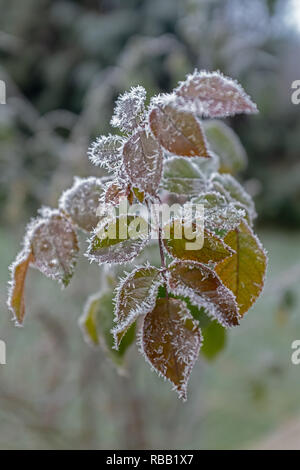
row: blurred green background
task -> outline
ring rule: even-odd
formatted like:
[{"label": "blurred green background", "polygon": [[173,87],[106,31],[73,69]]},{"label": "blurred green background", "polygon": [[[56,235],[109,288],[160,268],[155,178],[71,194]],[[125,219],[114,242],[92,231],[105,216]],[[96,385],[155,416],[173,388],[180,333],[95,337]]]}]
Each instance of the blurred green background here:
[{"label": "blurred green background", "polygon": [[[81,448],[133,449],[138,448],[201,448],[220,449],[264,446],[264,438],[300,416],[300,367],[291,364],[291,342],[300,338],[299,286],[300,272],[300,107],[291,103],[291,83],[300,78],[299,48],[300,44],[300,3],[296,0],[24,0],[0,1],[0,77],[7,85],[7,105],[0,105],[0,306],[0,338],[7,342],[7,365],[0,367],[0,449]],[[109,122],[116,96],[133,85],[143,85],[149,94],[170,90],[195,67],[221,71],[239,81],[258,105],[259,116],[239,116],[226,120],[236,131],[246,148],[249,162],[240,178],[255,200],[258,212],[257,230],[270,256],[268,277],[264,294],[235,331],[231,331],[226,349],[212,362],[198,361],[190,380],[188,403],[182,404],[167,384],[153,374],[134,346],[129,352],[127,377],[120,377],[100,351],[91,350],[83,341],[77,322],[87,296],[99,289],[98,268],[82,258],[69,288],[64,291],[32,269],[27,284],[27,317],[24,329],[13,328],[5,303],[9,265],[18,251],[26,223],[41,204],[56,206],[60,192],[71,184],[74,175],[101,174],[87,162],[86,150],[94,136],[111,131]],[[300,434],[287,444],[300,447]],[[283,437],[275,446],[285,445]]]}]

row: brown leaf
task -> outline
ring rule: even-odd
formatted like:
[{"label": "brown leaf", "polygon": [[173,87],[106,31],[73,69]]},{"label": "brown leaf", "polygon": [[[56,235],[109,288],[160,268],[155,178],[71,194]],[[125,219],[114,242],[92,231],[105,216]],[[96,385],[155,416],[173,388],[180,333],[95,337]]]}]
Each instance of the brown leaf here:
[{"label": "brown leaf", "polygon": [[129,202],[131,201],[131,197],[132,193],[128,185],[122,185],[121,183],[117,182],[113,182],[108,185],[108,186],[106,190],[104,199],[106,204],[111,204],[115,206],[119,204],[121,198],[122,199],[123,198],[130,199]]},{"label": "brown leaf", "polygon": [[35,260],[31,251],[25,248],[18,256],[16,260],[13,264],[11,268],[12,277],[8,300],[8,306],[14,316],[14,319],[17,325],[22,325],[25,313],[24,290],[26,277],[29,265]]},{"label": "brown leaf", "polygon": [[198,357],[202,341],[201,332],[196,322],[192,317],[183,301],[171,298],[161,298],[157,300],[155,308],[145,316],[141,340],[141,348],[147,360],[156,371],[160,375],[172,383],[180,398],[186,401],[187,389],[187,384],[193,367]]},{"label": "brown leaf", "polygon": [[200,122],[192,113],[181,111],[170,105],[158,105],[150,111],[149,119],[150,127],[154,135],[162,146],[167,150],[172,153],[179,156],[194,157],[194,156],[205,157],[209,157],[209,154],[205,137]]},{"label": "brown leaf", "polygon": [[196,71],[191,75],[189,75],[185,81],[181,83],[175,91],[176,96],[180,98],[183,105],[189,109],[207,117],[225,117],[230,115],[234,115],[238,113],[257,113],[257,107],[239,84],[235,81],[225,76],[218,72],[209,73],[205,71]]},{"label": "brown leaf", "polygon": [[195,261],[174,261],[169,265],[168,277],[170,289],[172,293],[189,298],[192,304],[198,307],[204,307],[210,315],[216,319],[224,326],[235,326],[239,324],[239,316],[238,307],[233,294],[228,288],[224,286],[215,272],[205,265]]},{"label": "brown leaf", "polygon": [[225,243],[229,245],[236,253],[232,257],[222,261],[216,267],[216,271],[223,283],[235,294],[241,315],[247,312],[257,299],[263,288],[267,264],[267,256],[261,244],[251,229],[246,222],[242,222],[236,229],[229,232],[224,239]]},{"label": "brown leaf", "polygon": [[151,195],[156,195],[160,182],[162,174],[162,153],[160,147],[154,138],[147,134],[145,130],[137,130],[129,139],[123,147],[123,161],[125,169],[131,182],[134,187]]}]

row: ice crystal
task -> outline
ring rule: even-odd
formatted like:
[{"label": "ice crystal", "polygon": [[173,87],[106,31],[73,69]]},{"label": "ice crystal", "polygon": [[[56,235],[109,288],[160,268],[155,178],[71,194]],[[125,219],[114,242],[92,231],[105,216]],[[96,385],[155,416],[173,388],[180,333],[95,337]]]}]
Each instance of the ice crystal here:
[{"label": "ice crystal", "polygon": [[114,127],[118,127],[122,132],[126,133],[130,133],[136,128],[140,125],[144,118],[144,111],[145,109],[144,104],[146,97],[146,90],[140,86],[132,87],[130,91],[125,93],[119,97],[116,103],[114,114],[111,120],[111,125]]},{"label": "ice crystal", "polygon": [[107,169],[108,171],[115,172],[120,168],[122,162],[121,151],[124,141],[122,137],[115,135],[109,135],[107,136],[102,136],[98,137],[94,143],[90,147],[88,151],[88,155],[90,160],[94,165],[102,167]]}]

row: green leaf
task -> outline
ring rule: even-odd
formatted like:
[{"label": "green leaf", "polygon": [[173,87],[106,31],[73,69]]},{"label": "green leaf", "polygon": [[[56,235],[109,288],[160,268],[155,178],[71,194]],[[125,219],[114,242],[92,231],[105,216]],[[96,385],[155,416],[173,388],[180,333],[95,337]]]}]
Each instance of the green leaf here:
[{"label": "green leaf", "polygon": [[114,292],[111,290],[104,292],[100,292],[89,297],[85,305],[83,314],[78,321],[84,335],[85,340],[91,345],[95,347],[100,346],[118,367],[122,365],[124,356],[129,346],[133,343],[135,335],[135,327],[134,323],[128,329],[117,352],[114,348],[114,340],[111,331],[113,324],[113,304]]},{"label": "green leaf", "polygon": [[198,196],[202,191],[206,189],[207,184],[204,176],[195,164],[191,161],[183,157],[171,157],[164,162],[164,170],[162,184],[163,188],[171,192],[178,194],[183,194],[189,196]]},{"label": "green leaf", "polygon": [[130,327],[140,315],[144,315],[149,311],[153,309],[155,304],[158,288],[162,281],[160,270],[152,266],[144,266],[137,268],[123,279],[118,287],[115,302],[115,321],[116,325],[112,330],[115,342],[115,347],[119,348],[122,339]]},{"label": "green leaf", "polygon": [[184,302],[171,298],[165,299],[159,298],[156,303],[155,308],[146,315],[144,321],[140,344],[142,352],[147,360],[159,375],[170,381],[180,397],[185,401],[187,392],[187,384],[193,367],[198,357],[201,344],[201,332],[197,324],[190,314]]},{"label": "green leaf", "polygon": [[[169,235],[168,238],[164,238],[163,242],[166,249],[171,256],[183,260],[192,260],[204,263],[217,262],[222,260],[230,256],[234,253],[232,249],[225,244],[222,239],[205,229],[203,235],[198,234],[199,239],[199,243],[202,242],[202,247],[194,249],[187,249],[188,245],[186,245],[192,241],[187,239],[184,232],[182,220],[176,219],[163,227],[163,235]],[[183,238],[177,239],[175,238],[176,232],[176,226],[179,228]],[[196,233],[196,224],[193,224],[193,232]]]},{"label": "green leaf", "polygon": [[226,329],[216,321],[212,321],[204,328],[202,328],[203,344],[201,349],[201,353],[206,359],[211,360],[216,358],[220,352],[224,349],[226,345],[227,333]]},{"label": "green leaf", "polygon": [[135,196],[140,203],[143,203],[145,198],[145,196],[144,192],[138,190],[138,188],[133,188],[133,192]]},{"label": "green leaf", "polygon": [[247,156],[244,148],[240,140],[233,130],[222,121],[214,120],[208,120],[203,122],[204,130],[211,150],[219,156],[220,160],[220,167],[219,169],[220,173],[229,173],[234,174],[246,168],[247,164]]},{"label": "green leaf", "polygon": [[260,294],[263,287],[267,264],[267,256],[260,242],[246,222],[242,222],[238,228],[228,233],[224,239],[225,243],[231,247],[236,253],[231,257],[217,264],[215,269],[221,280],[234,294],[237,300],[240,314],[244,315],[254,303]]},{"label": "green leaf", "polygon": [[[149,241],[148,225],[144,218],[131,216],[121,215],[113,219],[108,217],[99,224],[95,234],[91,239],[87,252],[87,256],[91,261],[95,261],[100,264],[105,263],[123,263],[128,262],[135,258],[143,249]],[[101,236],[105,233],[107,233],[106,239]]]},{"label": "green leaf", "polygon": [[212,184],[214,190],[224,195],[228,202],[234,202],[236,209],[246,209],[247,217],[251,224],[257,216],[254,203],[251,197],[234,177],[229,174],[216,174],[213,179]]},{"label": "green leaf", "polygon": [[207,192],[203,192],[200,196],[192,199],[192,204],[202,204],[204,207],[204,224],[207,229],[221,235],[222,233],[226,234],[230,230],[234,229],[245,218],[247,213],[246,208],[241,207],[237,208],[235,203],[226,199],[226,197],[220,193],[215,191],[211,191]]}]

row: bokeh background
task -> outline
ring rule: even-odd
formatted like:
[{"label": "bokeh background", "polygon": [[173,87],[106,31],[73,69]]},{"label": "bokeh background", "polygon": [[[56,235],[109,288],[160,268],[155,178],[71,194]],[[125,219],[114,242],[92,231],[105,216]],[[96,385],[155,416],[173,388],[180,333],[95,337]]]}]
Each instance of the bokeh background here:
[{"label": "bokeh background", "polygon": [[[291,83],[300,78],[300,2],[295,0],[25,0],[0,0],[0,78],[7,84],[7,105],[0,105],[0,338],[7,342],[7,365],[0,367],[0,449],[108,448],[112,449],[167,448],[192,449],[269,448],[300,447],[300,367],[291,363],[291,342],[300,338],[299,282],[300,278],[300,107],[291,103]],[[244,143],[248,156],[248,167],[239,177],[254,198],[259,215],[256,228],[270,256],[265,292],[236,331],[231,331],[224,351],[213,361],[199,360],[191,376],[188,403],[182,404],[168,385],[152,373],[135,346],[129,351],[127,376],[119,376],[101,351],[93,351],[84,343],[77,321],[87,296],[99,289],[98,269],[83,258],[69,287],[64,291],[32,269],[27,282],[27,316],[24,329],[13,327],[5,304],[9,265],[17,252],[27,222],[41,204],[56,206],[61,191],[71,185],[74,175],[100,174],[88,162],[86,151],[94,136],[111,131],[109,122],[116,96],[133,85],[142,84],[150,95],[171,89],[196,67],[220,71],[240,81],[261,110],[258,116],[240,116],[227,120]]]}]

